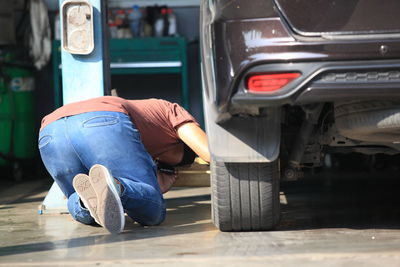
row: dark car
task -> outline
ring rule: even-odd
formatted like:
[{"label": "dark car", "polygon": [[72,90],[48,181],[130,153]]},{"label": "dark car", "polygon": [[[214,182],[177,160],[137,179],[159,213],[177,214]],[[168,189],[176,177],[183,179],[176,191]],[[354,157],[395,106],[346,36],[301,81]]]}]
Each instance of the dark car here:
[{"label": "dark car", "polygon": [[203,96],[207,130],[212,157],[211,168],[212,190],[212,212],[214,224],[222,231],[266,230],[274,227],[279,221],[280,213],[279,188],[281,180],[298,180],[304,167],[313,168],[329,163],[329,155],[354,152],[370,155],[379,154],[398,155],[400,144],[400,0],[390,0],[202,0],[201,5],[201,37]]}]

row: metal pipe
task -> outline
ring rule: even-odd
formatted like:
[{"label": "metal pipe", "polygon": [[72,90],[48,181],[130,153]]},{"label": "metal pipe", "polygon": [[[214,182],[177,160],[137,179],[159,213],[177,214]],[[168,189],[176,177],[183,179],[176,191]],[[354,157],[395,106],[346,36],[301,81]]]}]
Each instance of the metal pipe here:
[{"label": "metal pipe", "polygon": [[290,181],[298,179],[301,174],[299,170],[301,161],[305,150],[311,135],[317,123],[323,107],[323,104],[318,104],[310,108],[306,109],[306,117],[301,126],[300,131],[297,137],[293,147],[290,153],[288,165],[284,172],[284,179]]}]

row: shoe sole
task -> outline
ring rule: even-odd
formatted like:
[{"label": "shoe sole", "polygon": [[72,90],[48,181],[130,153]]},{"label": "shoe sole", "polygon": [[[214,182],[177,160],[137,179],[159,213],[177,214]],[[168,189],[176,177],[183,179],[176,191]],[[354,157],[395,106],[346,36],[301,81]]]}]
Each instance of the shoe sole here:
[{"label": "shoe sole", "polygon": [[113,178],[109,172],[108,169],[101,165],[96,164],[90,169],[89,174],[89,179],[92,186],[97,196],[97,204],[96,215],[99,220],[101,225],[107,229],[111,233],[119,233],[123,230],[125,222],[125,217],[123,207],[120,198],[112,181]]},{"label": "shoe sole", "polygon": [[79,174],[74,177],[73,182],[73,186],[78,195],[85,206],[89,211],[91,216],[93,217],[98,224],[100,224],[100,222],[98,218],[96,213],[97,207],[97,197],[96,193],[93,188],[89,179],[89,176],[85,174]]}]

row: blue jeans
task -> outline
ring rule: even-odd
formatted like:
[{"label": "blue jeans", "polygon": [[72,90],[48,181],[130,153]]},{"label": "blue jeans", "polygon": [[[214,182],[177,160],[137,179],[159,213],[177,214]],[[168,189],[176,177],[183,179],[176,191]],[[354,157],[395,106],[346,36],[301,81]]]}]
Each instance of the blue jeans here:
[{"label": "blue jeans", "polygon": [[68,209],[74,219],[85,224],[93,224],[94,220],[87,209],[81,206],[80,200],[72,185],[72,181],[75,175],[79,173],[88,174],[88,170],[95,164],[101,164],[108,168],[114,178],[120,181],[124,189],[121,195],[121,201],[125,211],[132,219],[143,225],[158,225],[164,220],[166,211],[164,200],[157,181],[155,165],[151,157],[145,149],[140,139],[140,134],[131,121],[128,115],[118,112],[100,111],[98,112],[90,112],[63,118],[51,123],[41,130],[39,136],[39,149],[45,167],[68,199]]}]

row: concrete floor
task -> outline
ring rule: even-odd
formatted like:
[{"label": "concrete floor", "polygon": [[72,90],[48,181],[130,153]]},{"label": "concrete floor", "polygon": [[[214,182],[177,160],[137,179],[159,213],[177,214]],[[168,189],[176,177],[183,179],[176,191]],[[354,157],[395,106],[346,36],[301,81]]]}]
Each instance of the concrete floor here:
[{"label": "concrete floor", "polygon": [[49,180],[32,181],[19,184],[0,192],[0,266],[106,266],[121,265],[168,266],[322,266],[400,266],[400,215],[398,191],[400,187],[400,180],[382,177],[365,178],[361,175],[335,176],[318,175],[321,177],[310,177],[296,183],[282,185],[281,201],[282,205],[282,220],[275,231],[266,232],[221,233],[211,224],[210,203],[210,191],[209,187],[189,188],[177,188],[166,194],[168,209],[167,219],[161,226],[144,228],[128,220],[124,232],[118,235],[110,235],[103,228],[82,225],[72,220],[68,214],[56,215],[38,215],[36,211],[51,184]]}]

